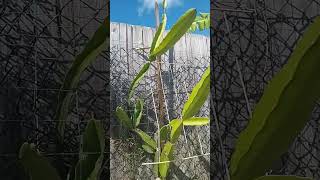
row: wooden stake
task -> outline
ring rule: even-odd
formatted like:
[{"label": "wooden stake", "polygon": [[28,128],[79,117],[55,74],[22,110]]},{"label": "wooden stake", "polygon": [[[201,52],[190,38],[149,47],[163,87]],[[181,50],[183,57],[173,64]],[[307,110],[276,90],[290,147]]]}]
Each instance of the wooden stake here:
[{"label": "wooden stake", "polygon": [[[161,71],[162,73],[161,60],[161,56],[160,56],[156,58],[157,65],[156,76],[157,86],[158,104],[158,110],[159,116],[158,116],[160,124],[160,129],[164,124],[164,98],[162,84]],[[155,15],[156,25],[156,29],[158,28],[160,23],[159,10],[159,6],[157,0],[155,0]]]}]

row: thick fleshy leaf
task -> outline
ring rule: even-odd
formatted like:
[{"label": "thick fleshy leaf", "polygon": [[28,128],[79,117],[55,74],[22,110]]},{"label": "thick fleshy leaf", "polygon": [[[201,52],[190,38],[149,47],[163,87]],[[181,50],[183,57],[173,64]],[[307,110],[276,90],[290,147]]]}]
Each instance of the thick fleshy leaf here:
[{"label": "thick fleshy leaf", "polygon": [[123,109],[123,108],[119,106],[119,107],[116,108],[116,114],[117,118],[121,125],[122,125],[129,129],[133,129],[133,125],[132,122],[129,117],[126,111],[124,110]]},{"label": "thick fleshy leaf", "polygon": [[197,23],[193,23],[190,27],[189,32],[195,32],[196,31],[198,26]]},{"label": "thick fleshy leaf", "polygon": [[177,22],[172,28],[161,42],[154,50],[151,54],[150,53],[149,59],[154,59],[154,58],[163,54],[175,45],[178,40],[186,33],[192,24],[196,16],[196,10],[193,8],[185,12],[186,13],[182,15]]},{"label": "thick fleshy leaf", "polygon": [[200,13],[200,16],[197,16],[189,29],[189,32],[193,32],[197,30],[198,28],[201,31],[205,30],[210,28],[210,17],[209,13]]},{"label": "thick fleshy leaf", "polygon": [[69,180],[74,180],[75,178],[75,170],[78,165],[78,163],[76,164],[71,166],[71,168],[70,168],[66,179]]},{"label": "thick fleshy leaf", "polygon": [[142,147],[144,150],[145,151],[148,153],[153,154],[155,151],[153,148],[146,144],[142,145]]},{"label": "thick fleshy leaf", "polygon": [[203,117],[193,117],[183,120],[183,125],[186,126],[199,126],[208,125],[210,121],[209,118]]},{"label": "thick fleshy leaf", "polygon": [[202,18],[210,18],[210,13],[199,13]]},{"label": "thick fleshy leaf", "polygon": [[100,26],[83,50],[75,59],[73,63],[66,76],[62,86],[59,92],[58,99],[58,104],[54,120],[58,120],[58,124],[57,128],[59,133],[62,141],[64,135],[65,123],[69,111],[69,107],[72,100],[73,91],[77,86],[80,79],[81,74],[96,58],[103,50],[106,50],[109,45],[109,37],[110,27],[109,18],[106,18],[104,22]]},{"label": "thick fleshy leaf", "polygon": [[168,5],[167,0],[163,0],[162,3],[163,8],[166,9]]},{"label": "thick fleshy leaf", "polygon": [[141,130],[139,129],[135,129],[134,131],[139,135],[144,142],[144,143],[148,145],[154,149],[156,149],[156,143],[154,139],[153,139],[147,134]]},{"label": "thick fleshy leaf", "polygon": [[76,175],[75,180],[94,180],[99,179],[99,175],[101,170],[104,157],[105,142],[105,138],[104,130],[100,122],[96,120],[90,120],[87,125],[85,130],[82,136],[83,138],[83,142],[82,149],[80,152],[80,160],[79,160],[75,170]]},{"label": "thick fleshy leaf", "polygon": [[[155,177],[158,177],[159,175],[159,164],[154,164],[153,166],[153,170]],[[159,162],[160,161],[159,157],[159,153],[160,152],[156,151],[154,157],[154,162]]]},{"label": "thick fleshy leaf", "polygon": [[80,168],[80,161],[78,161],[76,165],[74,171],[73,169],[74,174],[73,177],[74,175],[73,179],[70,180],[78,180],[82,178],[80,176],[82,175],[78,175],[81,173]]},{"label": "thick fleshy leaf", "polygon": [[274,77],[266,87],[264,93],[255,108],[252,118],[244,131],[242,131],[239,137],[233,154],[231,160],[231,179],[236,180],[253,179],[263,175],[268,169],[272,167],[273,163],[279,159],[282,154],[286,152],[295,138],[304,127],[308,121],[314,108],[316,100],[320,98],[320,60],[320,17],[317,17],[314,22],[307,29],[302,37],[298,42],[286,65]]},{"label": "thick fleshy leaf", "polygon": [[[165,29],[167,20],[166,14],[163,14],[162,21],[157,29],[155,36],[154,36],[150,50],[150,54],[151,53],[153,52],[155,48],[157,48],[161,39],[163,33]],[[155,60],[156,58],[154,55],[151,60],[151,58],[148,60],[151,61],[151,62]]]},{"label": "thick fleshy leaf", "polygon": [[138,85],[142,78],[144,77],[150,66],[150,63],[146,63],[142,68],[138,74],[136,76],[130,86],[129,91],[128,99],[130,100],[133,94],[135,89]]},{"label": "thick fleshy leaf", "polygon": [[[168,142],[164,145],[164,146],[160,156],[160,162],[171,161],[173,159],[174,145],[172,143]],[[167,177],[168,173],[168,170],[170,166],[170,162],[165,162],[167,163],[161,163],[159,164],[159,168],[160,176],[163,178]]]},{"label": "thick fleshy leaf", "polygon": [[139,127],[138,126],[140,123],[143,113],[143,101],[140,99],[139,98],[135,106],[133,118],[133,123],[135,127]]},{"label": "thick fleshy leaf", "polygon": [[43,179],[50,180],[61,180],[57,171],[54,167],[52,167],[47,158],[44,157],[39,154],[35,148],[33,144],[24,143],[21,147],[19,153],[19,157],[20,161],[32,179],[33,180],[45,180]]},{"label": "thick fleshy leaf", "polygon": [[268,176],[263,176],[256,179],[254,180],[313,180],[310,178],[302,177],[294,176],[288,175],[290,176],[278,175],[270,175]]},{"label": "thick fleshy leaf", "polygon": [[168,140],[169,135],[170,133],[170,129],[169,125],[164,125],[166,126],[162,126],[160,130],[160,139],[161,141],[165,141]]},{"label": "thick fleshy leaf", "polygon": [[188,119],[192,117],[198,113],[200,109],[205,102],[208,97],[210,90],[210,67],[208,67],[202,76],[202,77],[200,80],[193,89],[188,99],[183,108],[182,115],[182,119]]},{"label": "thick fleshy leaf", "polygon": [[176,142],[179,138],[180,134],[181,136],[181,131],[183,126],[182,125],[182,120],[180,119],[175,119],[171,121],[170,124],[171,127],[170,140],[172,143],[176,143]]}]

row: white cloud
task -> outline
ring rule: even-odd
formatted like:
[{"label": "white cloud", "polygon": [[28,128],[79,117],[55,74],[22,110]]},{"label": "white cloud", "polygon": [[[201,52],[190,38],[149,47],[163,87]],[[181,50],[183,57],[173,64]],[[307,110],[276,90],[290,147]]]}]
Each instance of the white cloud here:
[{"label": "white cloud", "polygon": [[[138,15],[141,16],[146,12],[149,12],[154,9],[154,6],[155,0],[138,0],[139,6],[138,11]],[[176,6],[180,6],[182,5],[182,1],[180,0],[167,0],[168,8],[171,8]],[[159,5],[161,5],[162,4],[162,0],[158,0]]]}]

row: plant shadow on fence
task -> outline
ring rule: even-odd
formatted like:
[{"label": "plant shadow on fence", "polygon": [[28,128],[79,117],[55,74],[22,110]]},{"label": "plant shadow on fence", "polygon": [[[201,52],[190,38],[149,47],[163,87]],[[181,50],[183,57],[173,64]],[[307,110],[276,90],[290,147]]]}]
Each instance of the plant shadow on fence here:
[{"label": "plant shadow on fence", "polygon": [[[109,107],[109,94],[106,90],[109,84],[109,53],[105,51],[99,57],[83,74],[78,88],[73,91],[74,97],[66,124],[66,133],[62,152],[56,152],[57,139],[56,122],[54,116],[56,110],[58,93],[67,71],[75,57],[82,50],[86,43],[106,17],[108,1],[102,0],[79,1],[71,0],[64,1],[5,1],[1,3],[0,32],[0,140],[0,163],[2,167],[0,171],[0,179],[29,179],[18,161],[19,149],[23,142],[33,142],[43,155],[49,158],[54,165],[59,168],[62,177],[66,177],[67,171],[79,156],[80,136],[92,115],[103,123],[105,130],[108,131]],[[101,177],[108,177],[109,169],[104,169]],[[106,159],[108,159],[108,150],[106,150]]]},{"label": "plant shadow on fence", "polygon": [[[246,126],[252,110],[261,97],[264,89],[266,85],[270,80],[284,65],[287,61],[295,46],[297,41],[306,29],[307,26],[311,24],[316,16],[320,15],[319,7],[319,1],[315,0],[273,1],[230,1],[211,2],[212,25],[211,30],[211,58],[212,56],[211,68],[214,69],[212,75],[211,100],[212,104],[211,109],[212,115],[217,121],[212,120],[211,127],[211,174],[214,179],[228,179],[228,170],[230,163],[231,156],[235,146],[235,142],[239,134]],[[316,179],[320,179],[320,168],[319,170],[320,159],[319,104],[317,103],[310,120],[285,154],[265,174],[286,174],[309,177]]]}]

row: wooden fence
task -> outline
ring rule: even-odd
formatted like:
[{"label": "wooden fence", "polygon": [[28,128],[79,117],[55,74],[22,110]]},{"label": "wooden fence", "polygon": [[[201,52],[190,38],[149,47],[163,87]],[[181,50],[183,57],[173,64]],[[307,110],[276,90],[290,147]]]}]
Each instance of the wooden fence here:
[{"label": "wooden fence", "polygon": [[[132,49],[137,48],[146,48],[150,47],[155,33],[155,28],[146,27],[140,26],[136,26],[122,23],[118,23],[112,22],[110,28],[111,38],[110,36],[111,42],[111,47],[117,45],[124,49],[128,52]],[[174,47],[174,53],[180,57],[181,55],[189,57],[209,57],[210,49],[210,38],[206,36],[193,34],[187,34],[178,41]],[[165,34],[168,32],[166,30]]]}]

